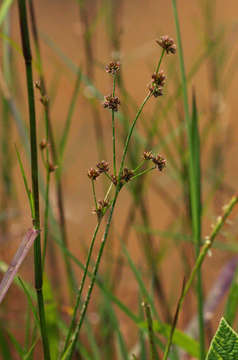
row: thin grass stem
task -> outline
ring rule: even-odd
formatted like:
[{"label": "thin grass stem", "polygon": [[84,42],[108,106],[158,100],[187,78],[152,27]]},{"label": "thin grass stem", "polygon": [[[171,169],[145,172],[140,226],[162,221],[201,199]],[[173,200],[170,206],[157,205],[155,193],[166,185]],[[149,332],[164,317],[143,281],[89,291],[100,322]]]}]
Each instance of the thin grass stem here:
[{"label": "thin grass stem", "polygon": [[[30,125],[30,135],[31,157],[31,169],[32,183],[34,206],[34,212],[33,225],[36,230],[40,231],[40,218],[39,199],[38,176],[37,140],[36,121],[34,97],[31,51],[27,19],[26,6],[25,0],[18,0],[18,5],[21,34],[22,46],[25,63],[28,98],[29,115]],[[48,338],[46,326],[44,302],[42,287],[43,282],[42,275],[42,267],[41,244],[40,234],[39,234],[34,243],[34,256],[35,278],[35,285],[37,296],[41,333],[44,356],[45,360],[50,360],[50,354]]]},{"label": "thin grass stem", "polygon": [[[115,177],[117,172],[116,169],[116,147],[115,130],[115,112],[116,111],[112,110],[112,130],[113,148],[113,173]],[[116,74],[114,74],[113,77],[113,91],[112,96],[115,97],[115,93],[116,79]]]}]

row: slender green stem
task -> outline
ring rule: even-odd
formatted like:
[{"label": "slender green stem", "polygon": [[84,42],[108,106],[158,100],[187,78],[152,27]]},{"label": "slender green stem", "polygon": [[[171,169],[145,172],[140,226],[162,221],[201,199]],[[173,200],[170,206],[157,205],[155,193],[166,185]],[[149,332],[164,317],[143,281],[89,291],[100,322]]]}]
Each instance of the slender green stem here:
[{"label": "slender green stem", "polygon": [[165,53],[165,49],[163,49],[159,60],[157,65],[156,72],[156,76],[158,74],[161,64],[163,58]]},{"label": "slender green stem", "polygon": [[[197,201],[196,176],[194,172],[193,155],[193,149],[191,129],[191,123],[190,118],[188,96],[186,75],[184,63],[182,44],[180,30],[178,15],[177,9],[176,0],[172,0],[173,9],[176,28],[178,47],[179,60],[180,64],[180,68],[182,80],[182,86],[184,105],[185,117],[187,129],[187,133],[189,145],[189,173],[190,193],[192,213],[193,232],[193,236],[195,243],[196,257],[199,255],[201,242],[201,224],[198,228],[198,223],[199,219],[196,217],[198,216]],[[205,335],[204,330],[203,307],[203,299],[202,280],[201,269],[198,269],[197,276],[197,290],[198,312],[199,325],[200,353],[200,360],[205,360]]]},{"label": "slender green stem", "polygon": [[[116,111],[112,110],[112,130],[113,148],[113,173],[115,177],[116,175],[116,147],[115,130],[115,112]],[[114,74],[113,77],[113,91],[112,96],[115,97],[115,92],[116,78],[116,74]]]},{"label": "slender green stem", "polygon": [[[216,237],[224,224],[226,220],[232,211],[234,207],[238,202],[238,197],[234,196],[231,200],[224,208],[224,212],[223,216],[218,217],[217,221],[210,236],[207,238],[203,246],[202,247],[198,257],[197,258],[195,264],[189,277],[185,285],[181,296],[178,304],[177,311],[179,313],[184,301],[185,297],[187,294],[204,260],[209,250],[212,246]],[[163,360],[167,360],[169,353],[170,347],[172,343],[173,340],[173,336],[174,332],[171,332],[171,335],[164,355]]]},{"label": "slender green stem", "polygon": [[49,134],[49,125],[48,112],[47,112],[45,107],[44,106],[45,125],[46,143],[47,145],[45,151],[46,149],[46,182],[45,199],[44,220],[44,238],[43,242],[42,261],[43,264],[42,267],[44,271],[46,253],[48,236],[48,232],[49,212],[49,200],[50,180],[50,176],[51,174],[49,166],[49,150],[48,146]]},{"label": "slender green stem", "polygon": [[82,293],[86,278],[88,274],[89,263],[90,263],[91,258],[97,234],[100,227],[101,221],[99,221],[96,226],[93,236],[90,246],[87,258],[86,264],[83,275],[79,290],[78,291],[75,304],[72,318],[69,329],[67,335],[63,351],[63,354],[67,348],[73,331],[76,324],[76,318],[79,306],[81,301]]},{"label": "slender green stem", "polygon": [[70,350],[66,357],[67,358],[63,357],[63,359],[71,359],[74,351],[79,333],[85,317],[88,306],[93,288],[95,283],[96,278],[101,260],[106,241],[111,223],[114,210],[117,199],[119,193],[119,189],[117,189],[115,194],[108,219],[103,237],[99,251],[93,271],[92,276],[91,282],[89,286],[89,289],[87,294],[86,299],[81,312],[79,321],[76,328],[75,332],[73,336],[73,340],[71,344]]},{"label": "slender green stem", "polygon": [[97,197],[96,199],[95,185],[94,180],[91,180],[92,186],[93,197],[95,206],[95,209],[98,210]]},{"label": "slender green stem", "polygon": [[131,137],[133,133],[134,128],[141,113],[145,105],[148,101],[150,98],[152,94],[150,93],[148,93],[138,111],[133,121],[129,130],[127,138],[125,144],[124,148],[121,162],[120,166],[119,175],[119,181],[123,170],[124,165],[126,156],[128,149]]},{"label": "slender green stem", "polygon": [[140,176],[145,174],[157,168],[156,167],[155,165],[154,167],[152,167],[141,172],[132,177],[130,180],[133,180]]},{"label": "slender green stem", "polygon": [[[34,212],[33,225],[36,230],[40,230],[40,222],[39,199],[38,176],[37,142],[36,121],[35,113],[34,92],[33,86],[32,63],[27,17],[25,0],[18,0],[18,5],[21,34],[22,45],[25,62],[27,83],[30,129],[31,160],[31,168],[32,182],[34,206]],[[42,276],[42,266],[41,249],[40,234],[34,242],[34,254],[35,276],[35,286],[37,295],[39,316],[40,320],[41,335],[43,344],[44,358],[46,360],[50,359],[50,353],[46,325],[43,294],[42,289],[42,285],[43,281]]]},{"label": "slender green stem", "polygon": [[133,169],[134,174],[136,172],[144,165],[145,161],[144,159],[135,169]]},{"label": "slender green stem", "polygon": [[143,302],[142,305],[144,307],[147,324],[148,330],[149,340],[150,344],[151,356],[151,360],[158,360],[159,358],[156,350],[155,339],[153,328],[153,322],[151,314],[151,310],[149,305],[147,302]]}]

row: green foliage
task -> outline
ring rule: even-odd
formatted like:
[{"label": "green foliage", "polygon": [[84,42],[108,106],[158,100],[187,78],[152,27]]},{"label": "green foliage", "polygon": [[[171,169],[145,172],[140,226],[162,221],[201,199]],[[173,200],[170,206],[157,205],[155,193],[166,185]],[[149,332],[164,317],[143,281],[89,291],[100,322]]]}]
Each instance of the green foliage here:
[{"label": "green foliage", "polygon": [[206,360],[233,360],[238,359],[238,335],[230,326],[224,318],[222,318],[217,331],[212,341],[207,355]]}]

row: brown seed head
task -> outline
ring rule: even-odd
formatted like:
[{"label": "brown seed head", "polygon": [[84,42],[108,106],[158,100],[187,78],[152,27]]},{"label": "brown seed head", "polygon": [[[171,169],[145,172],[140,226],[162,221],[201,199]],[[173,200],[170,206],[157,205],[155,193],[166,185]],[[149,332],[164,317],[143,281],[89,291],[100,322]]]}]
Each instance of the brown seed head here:
[{"label": "brown seed head", "polygon": [[91,168],[88,170],[87,176],[88,174],[89,179],[93,180],[93,181],[97,179],[97,178],[100,174],[100,173],[97,169]]},{"label": "brown seed head", "polygon": [[98,205],[97,209],[95,209],[94,208],[93,213],[97,215],[98,219],[100,220],[103,215],[104,215],[105,211],[109,204],[109,202],[105,200],[100,200],[98,201]]},{"label": "brown seed head", "polygon": [[116,112],[117,110],[118,112],[118,106],[120,105],[120,101],[118,97],[113,97],[112,95],[108,95],[104,97],[104,102],[103,104],[104,108],[108,108]]},{"label": "brown seed head", "polygon": [[124,168],[122,173],[121,180],[124,180],[126,182],[130,181],[130,179],[134,176],[134,172],[131,170],[127,168]]},{"label": "brown seed head", "polygon": [[151,151],[146,152],[146,150],[143,154],[143,158],[146,160],[150,160],[153,159],[153,155]]},{"label": "brown seed head", "polygon": [[165,74],[163,70],[160,70],[157,75],[155,72],[152,76],[152,81],[158,86],[159,86],[163,87],[165,84],[166,78]]},{"label": "brown seed head", "polygon": [[40,143],[40,145],[39,145],[41,150],[44,150],[48,145],[48,144],[44,138]]},{"label": "brown seed head", "polygon": [[52,164],[54,163],[49,163],[48,167],[49,171],[50,172],[54,172],[58,167],[59,166]]},{"label": "brown seed head", "polygon": [[107,65],[106,65],[105,69],[107,73],[114,75],[120,71],[120,62],[111,62]]},{"label": "brown seed head", "polygon": [[168,36],[169,35],[163,35],[165,36],[161,36],[159,40],[156,40],[157,44],[158,44],[165,50],[167,54],[172,53],[170,54],[175,54],[176,52],[176,46],[173,39]]},{"label": "brown seed head", "polygon": [[103,160],[96,165],[98,169],[98,170],[100,173],[104,173],[109,171],[109,163],[104,160]]},{"label": "brown seed head", "polygon": [[47,95],[42,95],[40,99],[41,103],[45,106],[49,103],[49,99]]},{"label": "brown seed head", "polygon": [[155,156],[157,157],[154,156],[152,160],[157,167],[159,171],[161,171],[165,168],[166,164],[166,160],[160,155]]},{"label": "brown seed head", "polygon": [[158,86],[152,81],[149,85],[148,90],[149,88],[149,90],[152,94],[154,97],[158,97],[163,95],[163,87],[159,86]]},{"label": "brown seed head", "polygon": [[111,176],[112,182],[115,186],[117,186],[118,180],[117,176],[116,176],[112,174]]}]

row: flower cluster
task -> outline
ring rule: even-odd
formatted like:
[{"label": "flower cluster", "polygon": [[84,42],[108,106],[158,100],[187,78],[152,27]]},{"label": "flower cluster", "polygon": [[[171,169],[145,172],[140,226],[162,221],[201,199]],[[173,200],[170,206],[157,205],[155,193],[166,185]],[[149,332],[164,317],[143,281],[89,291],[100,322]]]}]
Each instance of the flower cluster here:
[{"label": "flower cluster", "polygon": [[155,73],[152,75],[152,79],[150,82],[148,86],[149,90],[153,95],[155,97],[162,96],[163,94],[163,88],[165,84],[166,78],[166,77],[163,70],[161,70],[157,73]]},{"label": "flower cluster", "polygon": [[114,75],[120,71],[120,62],[111,62],[107,65],[106,65],[105,69],[107,73]]},{"label": "flower cluster", "polygon": [[98,203],[97,209],[95,209],[94,208],[93,213],[96,214],[99,220],[101,219],[109,205],[109,202],[106,200],[99,200]]},{"label": "flower cluster", "polygon": [[176,52],[176,46],[173,39],[168,36],[169,35],[163,35],[165,36],[161,36],[159,40],[156,40],[157,44],[161,46],[166,52],[167,54],[172,53],[170,54],[175,54]]},{"label": "flower cluster", "polygon": [[155,156],[152,152],[144,152],[143,155],[144,160],[151,160],[157,167],[159,171],[161,171],[165,168],[166,164],[166,160],[160,155],[159,154]]},{"label": "flower cluster", "polygon": [[[122,186],[125,184],[123,183],[129,182],[134,175],[134,171],[125,167],[122,172],[120,179],[120,186]],[[114,175],[111,175],[111,179],[114,185],[117,186],[118,182],[118,177]]]},{"label": "flower cluster", "polygon": [[112,95],[108,95],[104,97],[104,102],[103,104],[104,108],[107,108],[112,110],[116,112],[118,111],[118,106],[120,105],[120,101],[118,97]]},{"label": "flower cluster", "polygon": [[100,174],[101,173],[105,173],[109,171],[109,163],[104,160],[103,160],[96,165],[96,166]]}]

